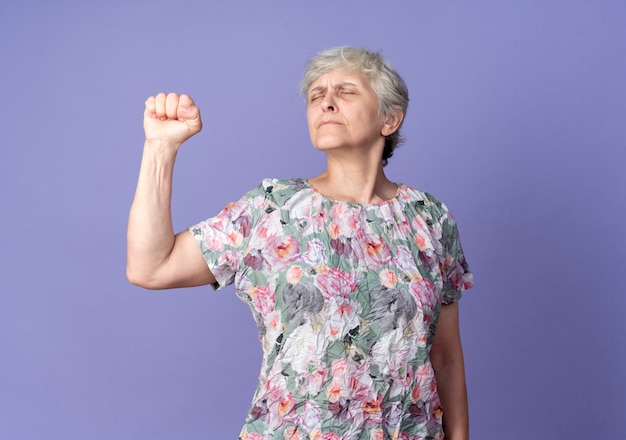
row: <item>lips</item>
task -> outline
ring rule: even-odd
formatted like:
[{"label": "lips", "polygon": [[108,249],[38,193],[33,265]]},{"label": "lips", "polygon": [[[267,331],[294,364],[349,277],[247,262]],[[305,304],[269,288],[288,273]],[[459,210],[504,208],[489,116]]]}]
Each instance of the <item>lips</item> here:
[{"label": "lips", "polygon": [[341,125],[341,122],[334,120],[323,120],[318,124],[318,128],[323,126],[326,125]]}]

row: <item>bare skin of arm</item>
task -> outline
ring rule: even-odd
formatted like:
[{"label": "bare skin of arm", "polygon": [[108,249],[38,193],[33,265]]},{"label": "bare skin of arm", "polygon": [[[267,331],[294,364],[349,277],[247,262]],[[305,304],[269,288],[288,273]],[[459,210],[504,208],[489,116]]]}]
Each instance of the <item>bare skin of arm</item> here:
[{"label": "bare skin of arm", "polygon": [[446,440],[469,440],[469,432],[468,400],[466,387],[463,355],[459,327],[458,302],[448,305],[443,305],[430,354],[431,362],[434,368],[441,402],[443,409],[443,421]]},{"label": "bare skin of arm", "polygon": [[166,94],[161,93],[147,99],[144,115],[144,128],[146,137],[136,192],[130,211],[127,238],[127,277],[131,283],[150,289],[160,289],[197,286],[215,282],[215,278],[207,266],[198,245],[192,235],[185,231],[175,235],[172,228],[171,211],[172,179],[175,160],[179,147],[189,138],[200,131],[202,127],[199,109],[188,95]]}]

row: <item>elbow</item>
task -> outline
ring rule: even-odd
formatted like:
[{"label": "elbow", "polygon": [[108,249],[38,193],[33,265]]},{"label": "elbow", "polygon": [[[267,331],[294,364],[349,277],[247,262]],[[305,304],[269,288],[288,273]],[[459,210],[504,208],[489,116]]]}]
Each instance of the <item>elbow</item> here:
[{"label": "elbow", "polygon": [[147,274],[140,271],[134,270],[131,265],[127,264],[126,269],[126,275],[127,279],[131,284],[145,289],[156,290],[159,288],[152,277]]},{"label": "elbow", "polygon": [[433,347],[429,356],[432,367],[436,374],[442,374],[440,372],[464,370],[464,358],[461,346],[455,344],[451,347]]},{"label": "elbow", "polygon": [[451,369],[464,368],[464,357],[462,347],[459,341],[447,341],[443,344],[433,344],[433,345],[429,354],[430,361],[433,368],[436,372]]},{"label": "elbow", "polygon": [[128,281],[133,285],[140,287],[145,287],[146,283],[145,277],[140,276],[137,272],[132,270],[131,266],[127,264],[126,269],[126,276]]}]

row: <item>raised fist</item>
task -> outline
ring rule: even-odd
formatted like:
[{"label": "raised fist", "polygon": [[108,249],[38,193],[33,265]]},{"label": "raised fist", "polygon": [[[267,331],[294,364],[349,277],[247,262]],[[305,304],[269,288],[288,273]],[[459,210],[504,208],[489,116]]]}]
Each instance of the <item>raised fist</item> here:
[{"label": "raised fist", "polygon": [[147,141],[161,141],[176,144],[177,147],[192,136],[200,131],[202,127],[202,123],[199,109],[188,95],[179,95],[175,93],[164,94],[160,92],[158,95],[149,97],[145,102],[144,123],[145,136]]}]

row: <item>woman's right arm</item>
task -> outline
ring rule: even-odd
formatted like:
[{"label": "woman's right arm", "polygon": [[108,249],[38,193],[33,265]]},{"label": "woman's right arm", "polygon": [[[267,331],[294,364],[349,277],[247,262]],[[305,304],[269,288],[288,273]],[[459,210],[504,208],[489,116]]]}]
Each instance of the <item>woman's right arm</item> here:
[{"label": "woman's right arm", "polygon": [[215,278],[206,264],[201,251],[193,236],[185,231],[175,235],[173,231],[171,216],[171,200],[173,169],[177,152],[182,143],[201,130],[202,126],[199,109],[188,95],[166,94],[161,93],[156,96],[148,98],[144,114],[144,128],[146,137],[137,186],[129,217],[127,239],[127,262],[126,273],[130,282],[139,286],[151,289],[160,289],[195,286],[214,283]]}]

